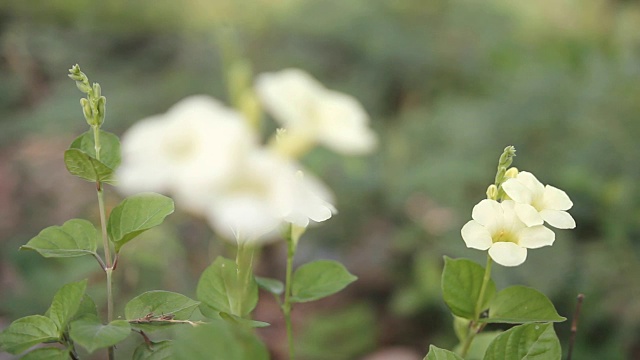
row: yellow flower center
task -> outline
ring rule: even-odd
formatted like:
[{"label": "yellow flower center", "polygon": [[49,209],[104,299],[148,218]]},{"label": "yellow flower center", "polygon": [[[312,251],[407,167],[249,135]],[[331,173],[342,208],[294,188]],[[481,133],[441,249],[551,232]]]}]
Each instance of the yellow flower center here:
[{"label": "yellow flower center", "polygon": [[508,231],[506,231],[502,229],[496,233],[492,236],[492,239],[494,243],[501,242],[507,242],[518,243],[517,238],[514,234]]}]

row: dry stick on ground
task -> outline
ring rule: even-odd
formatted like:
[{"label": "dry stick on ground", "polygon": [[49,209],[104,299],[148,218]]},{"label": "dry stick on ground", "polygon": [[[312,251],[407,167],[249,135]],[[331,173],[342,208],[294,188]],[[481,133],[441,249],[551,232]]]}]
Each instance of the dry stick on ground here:
[{"label": "dry stick on ground", "polygon": [[571,329],[571,333],[569,341],[567,360],[571,360],[577,329],[578,322],[584,297],[584,294],[579,294],[577,297],[577,302],[574,314],[572,321]]}]

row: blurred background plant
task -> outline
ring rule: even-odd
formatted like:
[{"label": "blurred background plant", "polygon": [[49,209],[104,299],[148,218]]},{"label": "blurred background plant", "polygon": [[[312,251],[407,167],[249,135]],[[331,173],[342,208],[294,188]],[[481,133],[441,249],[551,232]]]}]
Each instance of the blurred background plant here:
[{"label": "blurred background plant", "polygon": [[[0,329],[18,317],[45,311],[55,291],[64,283],[90,276],[89,294],[103,298],[101,276],[91,259],[49,260],[16,249],[48,225],[59,225],[71,217],[97,218],[93,191],[65,171],[62,155],[68,143],[84,130],[75,87],[68,84],[67,69],[77,62],[100,83],[109,100],[105,129],[120,134],[140,118],[163,112],[184,96],[202,93],[227,100],[223,39],[231,41],[232,49],[251,63],[255,73],[297,66],[311,73],[329,88],[354,95],[364,104],[381,139],[377,154],[354,158],[339,157],[319,147],[301,160],[336,192],[338,216],[304,235],[296,260],[301,263],[320,258],[338,259],[360,279],[340,295],[294,310],[300,359],[422,359],[430,343],[449,349],[456,342],[448,313],[440,294],[441,255],[470,257],[482,264],[483,253],[465,248],[459,232],[495,174],[495,159],[506,145],[515,145],[520,155],[513,164],[566,191],[575,204],[571,212],[577,223],[576,231],[559,233],[555,246],[532,252],[525,264],[507,272],[495,267],[493,274],[499,288],[515,283],[533,286],[552,298],[561,315],[570,317],[579,291],[586,295],[574,358],[640,359],[640,281],[640,144],[640,3],[617,0],[544,0],[533,2],[446,0],[349,0],[187,0],[180,2],[105,0],[5,0],[0,7]],[[120,305],[144,290],[163,289],[194,295],[197,276],[219,254],[228,252],[223,243],[215,241],[206,223],[179,210],[160,228],[148,232],[122,256],[128,270],[118,274]],[[286,358],[284,327],[276,304],[264,295],[254,317],[273,324],[260,332],[277,360]],[[257,273],[275,278],[284,275],[285,244],[277,243],[263,250]],[[569,322],[555,326],[565,346],[569,336]],[[120,199],[112,190],[106,204],[113,207]]]}]

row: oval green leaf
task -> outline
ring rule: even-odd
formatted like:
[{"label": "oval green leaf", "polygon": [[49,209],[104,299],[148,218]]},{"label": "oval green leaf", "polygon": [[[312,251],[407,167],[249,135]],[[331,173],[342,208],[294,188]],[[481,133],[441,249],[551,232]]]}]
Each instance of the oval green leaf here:
[{"label": "oval green leaf", "polygon": [[145,343],[140,344],[135,350],[131,360],[165,360],[174,359],[172,349],[172,341],[168,340],[163,341],[155,342],[151,344],[151,348]]},{"label": "oval green leaf", "polygon": [[58,348],[50,347],[46,347],[44,348],[40,348],[32,351],[26,354],[25,356],[21,357],[21,360],[70,360],[70,355],[68,350],[63,350]]},{"label": "oval green leaf", "polygon": [[456,354],[448,350],[443,349],[430,345],[429,351],[424,360],[464,360],[463,358]]},{"label": "oval green leaf", "polygon": [[177,335],[172,347],[175,359],[196,359],[219,360],[265,360],[269,359],[269,354],[265,346],[252,331],[246,328],[232,325],[224,321],[217,320],[208,324],[186,329]]},{"label": "oval green leaf", "polygon": [[97,256],[96,252],[98,237],[98,232],[94,225],[87,220],[79,219],[73,219],[66,222],[61,226],[51,226],[44,229],[35,237],[30,240],[26,245],[21,246],[21,249],[38,251],[37,252],[46,258],[55,257],[75,257],[87,255],[92,255]]},{"label": "oval green leaf", "polygon": [[71,329],[69,334],[72,340],[86,349],[90,353],[98,349],[112,346],[124,340],[130,334],[131,330],[129,323],[124,320],[116,320],[106,325],[102,324],[98,318],[90,315],[71,322]]},{"label": "oval green leaf", "polygon": [[271,325],[265,322],[254,320],[244,318],[224,312],[219,313],[220,318],[233,324],[243,326],[250,328],[258,328],[267,327]]},{"label": "oval green leaf", "polygon": [[339,262],[328,260],[318,260],[303,265],[298,268],[293,275],[292,288],[292,302],[307,302],[323,298],[329,296],[338,292],[357,279],[357,277],[353,275]]},{"label": "oval green leaf", "polygon": [[66,326],[75,315],[79,308],[85,294],[87,283],[87,279],[81,281],[67,284],[65,285],[55,294],[50,307],[47,312],[48,315],[56,325],[59,331],[60,337],[66,330]]},{"label": "oval green leaf", "polygon": [[483,360],[501,360],[505,359],[516,360],[557,360],[561,359],[561,350],[560,343],[553,328],[553,323],[547,323],[541,324],[537,323],[516,326],[496,337],[489,346]]},{"label": "oval green leaf", "polygon": [[64,160],[67,170],[73,175],[91,182],[102,182],[114,185],[116,182],[114,169],[109,167],[100,161],[92,157],[88,154],[78,149],[67,149],[64,154]]},{"label": "oval green leaf", "polygon": [[259,287],[266,291],[267,291],[275,295],[281,295],[284,291],[284,285],[281,280],[271,278],[261,277],[256,276],[255,279]]},{"label": "oval green leaf", "polygon": [[108,220],[107,231],[112,242],[114,242],[117,253],[122,246],[143,232],[153,227],[160,225],[168,215],[174,212],[174,203],[171,198],[155,193],[142,193],[130,197],[124,200],[112,210]]},{"label": "oval green leaf", "polygon": [[188,320],[200,303],[191,299],[188,297],[178,293],[157,290],[146,292],[136,297],[127,303],[125,307],[125,316],[127,320],[143,319],[149,316],[155,317],[170,316],[174,319],[179,320]]},{"label": "oval green leaf", "polygon": [[[100,162],[113,170],[117,169],[121,162],[121,158],[120,143],[118,137],[114,134],[99,129],[100,145],[101,145],[100,154]],[[73,141],[69,148],[72,149],[77,149],[96,159],[95,143],[93,130],[89,130],[78,137]]]},{"label": "oval green leaf", "polygon": [[[238,298],[242,285],[237,276],[236,265],[234,261],[219,256],[210,266],[206,268],[199,279],[196,291],[197,297],[202,303],[218,312],[223,312],[243,317],[251,312],[256,306],[258,299],[258,289],[257,284],[253,278],[251,280],[245,295],[240,300]],[[211,311],[207,310],[203,311],[203,315],[210,317]],[[237,304],[240,304],[241,309],[239,311]]]},{"label": "oval green leaf", "polygon": [[50,318],[40,315],[32,315],[21,318],[11,323],[9,327],[0,334],[0,347],[5,351],[12,354],[18,354],[23,352],[35,345],[40,343],[59,340],[57,325]]},{"label": "oval green leaf", "polygon": [[515,323],[519,324],[523,323],[540,322],[561,322],[567,319],[558,314],[553,304],[546,296],[535,289],[523,286],[511,286],[500,291],[490,303],[489,312],[489,317],[479,320],[491,323]]},{"label": "oval green leaf", "polygon": [[[452,259],[445,256],[445,264],[442,276],[442,289],[444,301],[450,309],[454,315],[471,320],[476,316],[475,311],[477,301],[480,295],[485,269],[479,265],[467,259]],[[483,311],[487,309],[491,300],[495,294],[496,288],[495,283],[490,278],[483,297],[482,304],[480,310]]]}]

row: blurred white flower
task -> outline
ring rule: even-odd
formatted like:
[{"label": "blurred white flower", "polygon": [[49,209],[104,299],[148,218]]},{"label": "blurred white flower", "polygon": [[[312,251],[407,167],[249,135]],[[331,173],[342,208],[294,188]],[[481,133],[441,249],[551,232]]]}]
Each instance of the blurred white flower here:
[{"label": "blurred white flower", "polygon": [[233,176],[238,162],[256,147],[256,136],[238,113],[226,107],[211,97],[200,95],[185,98],[170,108],[167,113],[146,118],[133,125],[122,137],[122,154],[123,162],[117,173],[121,190],[126,193],[145,191],[169,192],[226,182]]},{"label": "blurred white flower", "polygon": [[369,127],[369,117],[360,103],[352,96],[327,89],[307,73],[298,69],[288,69],[273,73],[267,73],[259,75],[256,82],[256,92],[267,111],[281,124],[287,129],[287,135],[284,139],[298,142],[289,147],[297,149],[305,148],[298,143],[304,140],[309,146],[316,142],[321,143],[335,151],[346,154],[362,154],[372,151],[377,143],[376,135]]},{"label": "blurred white flower", "polygon": [[473,220],[466,223],[460,232],[467,247],[482,250],[488,250],[490,256],[495,262],[504,266],[518,266],[526,260],[527,250],[552,245],[555,239],[555,233],[542,225],[538,225],[529,227],[519,219],[514,209],[515,203],[511,200],[506,200],[500,203],[494,200],[484,199],[473,208],[472,215]]},{"label": "blurred white flower", "polygon": [[501,185],[507,195],[516,202],[515,210],[521,220],[528,226],[539,225],[545,222],[554,227],[561,229],[570,229],[575,228],[576,224],[574,220],[567,211],[572,207],[573,203],[565,192],[559,189],[549,185],[544,186],[534,175],[526,171],[518,172],[517,177],[509,179]]}]

